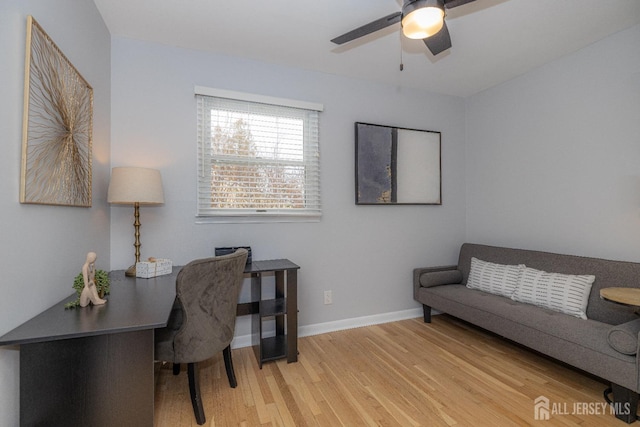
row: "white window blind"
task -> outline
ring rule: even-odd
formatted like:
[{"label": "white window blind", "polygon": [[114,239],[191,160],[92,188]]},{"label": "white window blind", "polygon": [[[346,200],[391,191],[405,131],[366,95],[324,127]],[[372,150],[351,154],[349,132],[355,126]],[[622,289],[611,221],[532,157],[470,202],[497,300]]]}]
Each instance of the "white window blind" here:
[{"label": "white window blind", "polygon": [[246,217],[293,216],[316,217],[321,216],[320,193],[320,176],[318,130],[318,110],[197,94],[198,134],[198,179],[197,216],[202,217]]}]

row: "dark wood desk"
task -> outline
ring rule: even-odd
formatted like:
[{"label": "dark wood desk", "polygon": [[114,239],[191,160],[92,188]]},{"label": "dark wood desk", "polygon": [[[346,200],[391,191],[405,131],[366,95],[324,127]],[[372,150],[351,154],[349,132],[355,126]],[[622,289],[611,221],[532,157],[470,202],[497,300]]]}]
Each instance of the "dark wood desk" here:
[{"label": "dark wood desk", "polygon": [[111,272],[111,292],[105,305],[65,310],[63,304],[76,298],[75,294],[58,303],[0,338],[0,345],[20,345],[20,425],[25,426],[43,425],[58,426],[153,426],[154,402],[154,329],[166,326],[175,297],[175,280],[179,268],[175,267],[172,274],[149,279],[126,278],[123,271]]},{"label": "dark wood desk", "polygon": [[[148,279],[125,277],[124,270],[111,272],[111,290],[105,305],[64,310],[64,304],[75,299],[73,294],[0,338],[0,346],[20,345],[20,425],[25,426],[45,425],[50,426],[153,426],[154,402],[154,329],[166,326],[175,297],[175,281],[181,267],[174,267],[172,274]],[[251,302],[238,305],[238,315],[252,315],[252,341],[260,367],[264,361],[286,357],[289,363],[297,360],[297,265],[286,259],[253,262],[245,267],[245,274],[251,276]],[[262,300],[262,278],[264,274],[275,274],[275,299]],[[274,337],[262,337],[262,323],[265,318],[275,318],[276,332]]]}]

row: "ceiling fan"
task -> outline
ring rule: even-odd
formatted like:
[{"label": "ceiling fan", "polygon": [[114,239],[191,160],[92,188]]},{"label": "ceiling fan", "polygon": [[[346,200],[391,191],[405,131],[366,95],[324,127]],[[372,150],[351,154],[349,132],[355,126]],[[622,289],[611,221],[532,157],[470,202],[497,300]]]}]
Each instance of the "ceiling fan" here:
[{"label": "ceiling fan", "polygon": [[364,36],[392,25],[401,22],[403,34],[407,37],[413,39],[422,39],[433,55],[437,55],[451,47],[451,39],[444,19],[445,15],[445,10],[460,6],[476,0],[403,0],[402,12],[396,12],[355,29],[331,40],[334,43],[340,45]]}]

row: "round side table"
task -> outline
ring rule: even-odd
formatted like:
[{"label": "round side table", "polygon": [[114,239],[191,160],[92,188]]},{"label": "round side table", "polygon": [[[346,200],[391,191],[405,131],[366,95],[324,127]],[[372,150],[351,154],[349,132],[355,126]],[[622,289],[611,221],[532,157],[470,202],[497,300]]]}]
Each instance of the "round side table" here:
[{"label": "round side table", "polygon": [[600,289],[600,297],[604,300],[624,305],[640,307],[640,288],[611,287],[607,288]]}]

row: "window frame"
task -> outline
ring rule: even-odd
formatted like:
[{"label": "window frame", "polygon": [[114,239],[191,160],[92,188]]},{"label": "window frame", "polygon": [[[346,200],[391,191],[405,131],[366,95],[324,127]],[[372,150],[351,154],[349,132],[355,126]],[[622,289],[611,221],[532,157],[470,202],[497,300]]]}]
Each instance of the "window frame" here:
[{"label": "window frame", "polygon": [[[315,160],[310,160],[305,157],[300,164],[307,165],[310,161],[315,162],[312,166],[317,172],[317,178],[313,180],[305,180],[305,189],[311,185],[310,191],[316,195],[317,203],[312,208],[296,209],[283,208],[279,209],[266,209],[257,208],[253,209],[213,208],[209,209],[201,205],[200,194],[211,184],[206,181],[211,176],[205,175],[205,169],[211,166],[206,164],[208,160],[204,150],[208,132],[205,128],[206,124],[201,108],[199,97],[208,97],[223,98],[228,100],[267,105],[276,107],[284,107],[302,110],[309,110],[318,114],[323,110],[323,105],[318,103],[281,98],[226,90],[195,86],[194,90],[196,99],[197,129],[197,163],[196,204],[196,223],[252,223],[275,222],[318,222],[322,216],[320,186],[320,173],[319,142],[318,131],[314,132],[315,138],[312,142],[311,148],[316,150],[314,154]],[[303,150],[308,153],[308,143],[305,138]],[[316,125],[319,126],[319,116],[316,120]],[[276,163],[282,163],[279,159]]]}]

